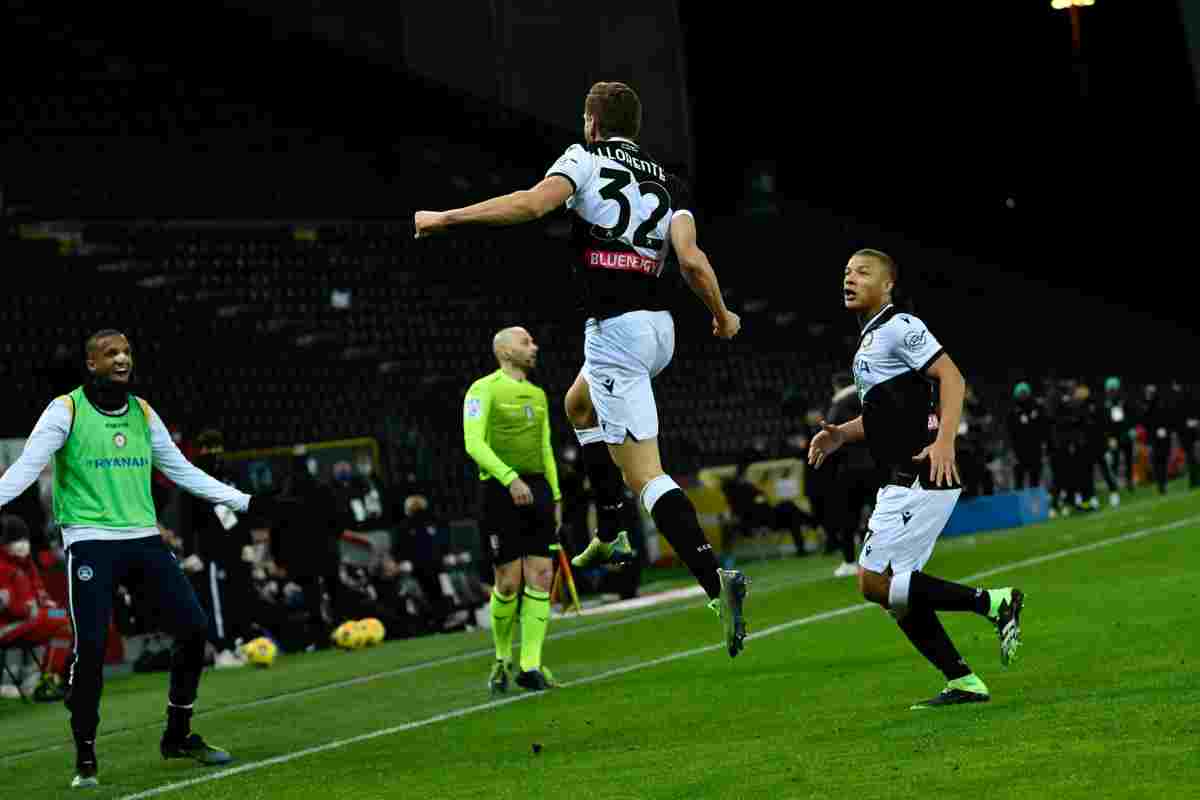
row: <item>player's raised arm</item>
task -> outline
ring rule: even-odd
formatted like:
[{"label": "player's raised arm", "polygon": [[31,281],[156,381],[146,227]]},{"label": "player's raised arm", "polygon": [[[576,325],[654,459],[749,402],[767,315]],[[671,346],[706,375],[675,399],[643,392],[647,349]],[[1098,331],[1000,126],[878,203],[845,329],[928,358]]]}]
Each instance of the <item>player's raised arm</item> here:
[{"label": "player's raised arm", "polygon": [[571,181],[562,175],[552,175],[543,179],[534,187],[497,197],[463,208],[439,212],[419,211],[414,214],[415,238],[419,239],[445,232],[455,226],[468,225],[510,226],[529,222],[539,219],[564,204],[574,194],[575,188]]},{"label": "player's raised arm", "polygon": [[677,212],[671,222],[670,229],[671,242],[677,256],[683,277],[694,293],[698,296],[713,315],[713,334],[722,338],[732,338],[740,329],[740,317],[725,306],[717,277],[704,251],[698,246],[696,226],[693,216],[686,212]]}]

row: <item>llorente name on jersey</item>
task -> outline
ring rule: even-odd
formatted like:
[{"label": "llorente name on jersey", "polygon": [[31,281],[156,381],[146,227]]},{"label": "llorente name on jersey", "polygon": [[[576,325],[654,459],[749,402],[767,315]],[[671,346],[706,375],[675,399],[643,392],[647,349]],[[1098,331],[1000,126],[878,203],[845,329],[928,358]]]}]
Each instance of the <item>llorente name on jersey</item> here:
[{"label": "llorente name on jersey", "polygon": [[609,146],[600,146],[595,149],[596,154],[626,164],[635,169],[652,174],[662,181],[666,182],[666,173],[660,165],[632,155],[622,148]]}]

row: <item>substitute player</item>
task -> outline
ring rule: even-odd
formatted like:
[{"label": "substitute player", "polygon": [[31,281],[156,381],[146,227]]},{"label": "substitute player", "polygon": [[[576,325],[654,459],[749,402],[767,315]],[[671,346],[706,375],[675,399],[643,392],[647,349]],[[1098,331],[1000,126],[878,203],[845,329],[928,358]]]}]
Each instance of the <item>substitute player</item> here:
[{"label": "substitute player", "polygon": [[696,240],[697,233],[687,186],[637,145],[643,108],[635,92],[623,83],[595,83],[585,101],[583,117],[585,145],[572,145],[549,169],[544,179],[530,190],[512,193],[465,208],[441,212],[420,211],[413,216],[417,239],[461,225],[513,225],[536,220],[565,204],[574,212],[572,242],[574,275],[581,292],[580,312],[585,316],[585,364],[566,396],[566,409],[581,445],[588,476],[596,493],[600,530],[588,548],[572,561],[578,566],[631,559],[627,538],[619,536],[621,477],[705,590],[724,625],[727,649],[732,657],[742,650],[745,634],[743,603],[749,581],[740,571],[720,569],[690,500],[662,468],[658,445],[659,420],[651,382],[672,360],[676,335],[667,288],[662,277],[673,248],[684,278],[712,314],[712,334],[731,339],[740,330],[740,318],[725,306],[714,270]]},{"label": "substitute player", "polygon": [[189,728],[204,660],[208,623],[191,586],[160,534],[151,493],[151,468],[157,468],[185,491],[235,510],[272,515],[279,509],[274,498],[249,496],[212,478],[185,459],[165,426],[146,401],[129,393],[134,361],[129,341],[121,332],[107,328],[94,334],[85,342],[88,383],[52,401],[38,421],[17,461],[0,477],[0,507],[26,491],[53,456],[54,460],[54,515],[61,525],[68,558],[70,616],[74,637],[66,700],[76,751],[76,772],[72,787],[98,786],[95,740],[98,728],[106,633],[111,618],[114,589],[118,583],[141,584],[147,600],[159,611],[162,629],[174,637],[166,729],[159,744],[163,758],[191,758],[203,764],[229,763],[230,754],[208,744]]},{"label": "substitute player", "polygon": [[[859,586],[866,599],[888,609],[917,650],[945,675],[949,684],[938,696],[911,706],[915,709],[990,700],[988,688],[963,661],[937,616],[936,611],[972,611],[994,622],[1000,639],[1002,664],[1009,665],[1020,643],[1021,590],[1010,588],[983,590],[948,582],[921,572],[962,491],[954,450],[966,385],[957,367],[919,317],[899,310],[892,302],[899,276],[895,262],[883,252],[866,249],[854,253],[844,271],[844,307],[859,314],[863,324],[858,350],[854,357],[853,373],[863,404],[862,416],[841,425],[824,424],[811,443],[809,461],[816,468],[844,444],[865,439],[884,477],[859,558]],[[931,381],[938,384],[941,415],[933,413]]]},{"label": "substitute player", "polygon": [[466,394],[464,410],[465,449],[480,469],[480,526],[491,547],[495,578],[490,607],[496,658],[488,683],[493,695],[507,691],[512,669],[512,634],[520,597],[520,671],[514,682],[530,691],[542,691],[552,684],[540,661],[550,614],[549,591],[553,574],[552,550],[561,520],[561,498],[550,432],[546,393],[527,379],[536,363],[538,348],[529,333],[522,327],[509,327],[495,334],[492,348],[500,368],[473,383]]}]

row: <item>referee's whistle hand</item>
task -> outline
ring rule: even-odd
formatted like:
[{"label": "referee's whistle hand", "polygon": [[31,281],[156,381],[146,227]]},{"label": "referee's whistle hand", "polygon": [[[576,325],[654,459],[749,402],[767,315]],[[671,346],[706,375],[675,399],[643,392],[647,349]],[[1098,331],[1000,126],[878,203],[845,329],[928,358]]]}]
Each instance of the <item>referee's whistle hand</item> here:
[{"label": "referee's whistle hand", "polygon": [[515,504],[519,506],[526,506],[533,504],[533,495],[528,485],[521,478],[516,478],[508,487]]}]

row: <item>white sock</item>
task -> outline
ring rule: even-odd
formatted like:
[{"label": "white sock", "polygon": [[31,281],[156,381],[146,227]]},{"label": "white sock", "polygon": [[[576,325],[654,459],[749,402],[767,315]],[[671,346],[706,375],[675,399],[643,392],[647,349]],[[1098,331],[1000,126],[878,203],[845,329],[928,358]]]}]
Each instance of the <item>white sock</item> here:
[{"label": "white sock", "polygon": [[675,489],[681,488],[669,475],[662,474],[648,482],[641,491],[641,503],[648,513],[652,513],[654,506],[662,496]]},{"label": "white sock", "polygon": [[574,430],[580,446],[585,446],[592,443],[603,442],[603,432],[601,427],[597,426],[596,427]]},{"label": "white sock", "polygon": [[903,572],[893,576],[890,583],[889,594],[889,610],[898,620],[903,618],[908,613],[908,606],[911,572]]}]

